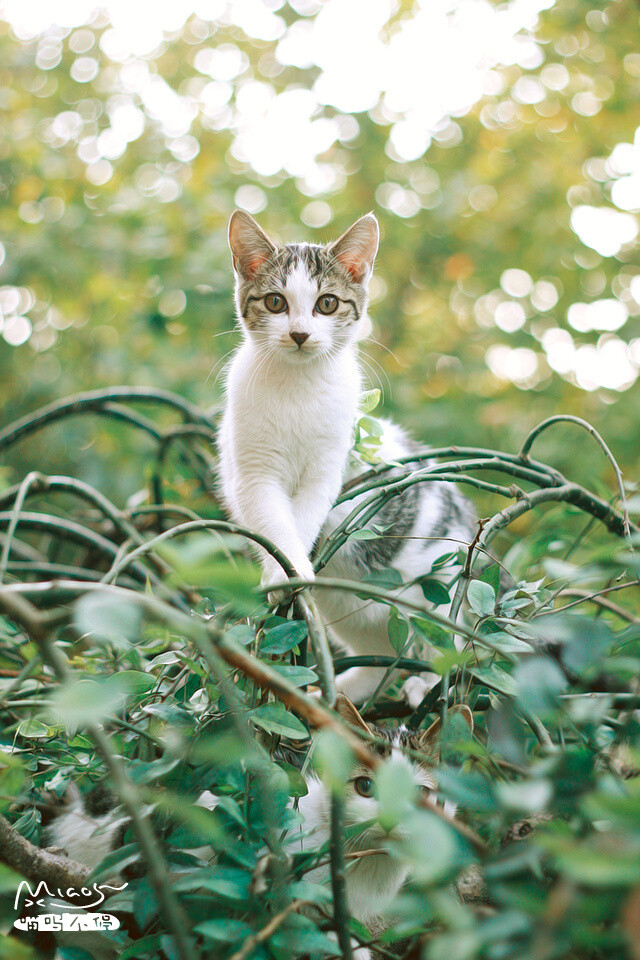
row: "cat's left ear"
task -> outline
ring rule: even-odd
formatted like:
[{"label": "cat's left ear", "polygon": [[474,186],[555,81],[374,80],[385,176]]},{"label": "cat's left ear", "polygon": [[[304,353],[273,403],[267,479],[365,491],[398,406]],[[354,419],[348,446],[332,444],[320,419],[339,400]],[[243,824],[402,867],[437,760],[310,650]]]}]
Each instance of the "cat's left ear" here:
[{"label": "cat's left ear", "polygon": [[369,735],[373,737],[373,731],[362,717],[353,703],[346,695],[339,693],[336,698],[335,709],[341,718],[348,724],[353,727],[361,729]]},{"label": "cat's left ear", "polygon": [[[440,733],[441,727],[441,719],[439,716],[422,734],[419,741],[419,746],[421,750],[428,751],[432,745],[437,739]],[[448,712],[450,715],[456,713],[462,716],[469,727],[470,732],[473,733],[474,727],[474,720],[472,710],[465,704],[457,704],[450,708]]]},{"label": "cat's left ear", "polygon": [[229,245],[232,253],[234,270],[247,279],[251,279],[260,268],[272,255],[277,250],[276,245],[264,232],[253,218],[245,210],[237,210],[232,214],[229,224]]},{"label": "cat's left ear", "polygon": [[355,222],[342,236],[328,246],[328,251],[347,271],[354,282],[361,283],[367,280],[373,269],[373,265],[379,244],[379,229],[377,219],[373,213],[368,213]]}]

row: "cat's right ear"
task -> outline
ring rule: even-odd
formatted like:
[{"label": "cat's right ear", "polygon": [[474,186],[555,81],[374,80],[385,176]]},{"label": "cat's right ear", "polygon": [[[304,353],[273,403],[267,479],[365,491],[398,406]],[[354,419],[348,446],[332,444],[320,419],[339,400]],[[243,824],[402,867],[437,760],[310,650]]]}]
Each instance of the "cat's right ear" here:
[{"label": "cat's right ear", "polygon": [[364,720],[351,700],[343,694],[337,694],[335,705],[335,710],[344,721],[351,726],[361,729],[369,735],[373,736],[373,731]]},{"label": "cat's right ear", "polygon": [[327,249],[337,262],[341,264],[354,282],[361,283],[365,282],[371,274],[379,242],[379,229],[377,219],[373,213],[368,213],[355,222],[340,238],[329,245]]},{"label": "cat's right ear", "polygon": [[[437,739],[440,734],[441,728],[441,719],[439,716],[422,734],[419,741],[420,749],[427,753],[432,748]],[[448,715],[460,714],[469,727],[470,733],[473,734],[474,728],[474,720],[472,710],[465,704],[457,704],[449,708]]]},{"label": "cat's right ear", "polygon": [[251,279],[265,262],[272,256],[276,249],[276,245],[264,232],[250,214],[242,210],[235,210],[230,219],[229,226],[229,244],[232,254],[234,268],[239,275],[246,279]]}]

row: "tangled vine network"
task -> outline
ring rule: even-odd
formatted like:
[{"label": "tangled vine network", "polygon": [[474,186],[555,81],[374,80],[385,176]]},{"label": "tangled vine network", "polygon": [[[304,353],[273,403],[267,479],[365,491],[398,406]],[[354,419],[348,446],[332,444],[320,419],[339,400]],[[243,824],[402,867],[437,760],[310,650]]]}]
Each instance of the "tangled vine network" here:
[{"label": "tangled vine network", "polygon": [[[37,432],[73,417],[97,417],[117,421],[150,437],[156,446],[146,492],[134,496],[123,510],[83,479],[30,472],[17,484],[0,492],[0,613],[3,622],[0,703],[3,727],[16,729],[50,703],[53,691],[73,682],[86,638],[78,626],[78,605],[90,601],[104,618],[134,609],[144,622],[166,631],[167,650],[175,649],[178,637],[182,660],[166,658],[157,676],[174,695],[197,669],[216,685],[221,698],[212,712],[223,712],[249,755],[257,736],[287,737],[287,729],[330,732],[371,769],[379,763],[366,740],[343,722],[335,711],[334,674],[353,666],[384,666],[390,681],[395,671],[434,671],[434,663],[401,646],[395,656],[334,657],[309,591],[277,548],[258,534],[225,520],[215,499],[215,415],[167,391],[124,387],[90,392],[50,404],[0,431],[0,454],[12,452]],[[590,425],[576,417],[557,416],[543,422],[529,434],[518,453],[454,446],[431,449],[392,466],[379,463],[344,486],[339,502],[359,501],[315,556],[316,589],[342,590],[393,607],[409,620],[431,625],[430,643],[436,648],[438,635],[458,640],[459,655],[437,670],[441,678],[414,710],[399,696],[382,692],[368,704],[365,716],[377,720],[403,717],[410,728],[419,728],[430,713],[445,716],[449,705],[463,701],[482,715],[500,698],[517,700],[510,672],[533,634],[523,628],[554,612],[558,596],[573,597],[571,605],[587,601],[630,626],[638,622],[633,612],[613,602],[608,594],[638,582],[630,577],[595,592],[566,589],[528,598],[527,619],[497,614],[495,604],[467,616],[469,586],[491,565],[500,572],[491,546],[498,533],[543,504],[562,503],[586,515],[589,530],[598,522],[627,548],[639,530],[630,520],[620,470],[604,441]],[[389,581],[353,582],[323,578],[323,567],[348,539],[372,523],[383,505],[410,485],[446,481],[462,484],[506,505],[479,521],[473,542],[462,545],[460,572],[450,585],[449,608],[404,599],[404,585]],[[134,712],[114,709],[109,716],[88,717],[83,728],[128,816],[176,957],[191,960],[200,956],[185,895],[176,887],[163,845],[145,809],[150,789],[133,774],[122,743],[142,742],[150,762],[163,758],[164,742],[153,731],[153,713],[140,709],[140,699]],[[252,541],[270,552],[280,564],[293,599],[275,612],[281,620],[300,622],[302,642],[293,666],[314,670],[323,697],[315,698],[282,667],[283,657],[259,648],[271,611],[243,556]],[[599,444],[615,475],[618,490],[611,504],[530,455],[542,432],[559,425],[582,428]],[[89,873],[82,865],[38,849],[6,816],[0,816],[0,860],[25,877],[81,883]],[[330,850],[332,905],[327,918],[343,957],[351,958],[354,935],[345,901],[345,835],[342,803],[338,790],[333,799]],[[208,590],[180,564],[176,541],[210,537],[223,587],[218,595],[215,573]],[[282,930],[305,901],[300,894],[243,934],[234,958],[241,960]],[[444,807],[426,798],[419,801],[451,829],[481,863],[492,856],[488,830],[470,825],[468,817],[451,818]],[[602,694],[610,705],[631,711],[638,699],[633,681],[612,688],[608,677],[590,676],[588,684],[560,696],[585,701]],[[279,700],[298,727],[255,728],[248,707]],[[521,711],[541,750],[554,751],[557,739],[534,710]],[[176,497],[167,474],[175,461],[189,481],[187,496]],[[239,642],[238,625],[250,631]],[[107,668],[117,672],[117,658]]]}]

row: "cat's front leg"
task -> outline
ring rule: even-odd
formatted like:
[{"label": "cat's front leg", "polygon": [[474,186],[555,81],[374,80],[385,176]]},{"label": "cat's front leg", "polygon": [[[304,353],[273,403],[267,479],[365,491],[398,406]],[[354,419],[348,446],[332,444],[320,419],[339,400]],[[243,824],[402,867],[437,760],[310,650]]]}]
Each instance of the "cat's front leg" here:
[{"label": "cat's front leg", "polygon": [[325,479],[314,475],[313,479],[309,479],[299,487],[292,499],[292,504],[299,533],[309,553],[313,547],[328,516],[335,498],[338,494],[340,487],[339,478],[332,477]]},{"label": "cat's front leg", "polygon": [[[280,484],[273,480],[267,481],[263,478],[239,481],[236,500],[242,523],[267,539],[285,555],[301,579],[310,580],[314,579],[314,570],[308,555],[308,549],[299,534],[291,500]],[[266,548],[258,547],[263,572],[262,585],[266,587],[286,579],[287,575],[281,565]],[[273,599],[280,600],[281,596]]]}]

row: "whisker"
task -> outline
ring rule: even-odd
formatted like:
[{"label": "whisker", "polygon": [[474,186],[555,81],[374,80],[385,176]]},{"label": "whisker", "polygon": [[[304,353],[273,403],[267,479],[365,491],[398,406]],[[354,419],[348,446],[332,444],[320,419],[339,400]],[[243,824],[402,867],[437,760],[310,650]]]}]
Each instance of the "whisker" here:
[{"label": "whisker", "polygon": [[[386,382],[387,383],[389,395],[392,393],[392,385],[388,374],[384,367],[372,356],[361,351],[361,359],[380,371],[380,373]],[[383,389],[381,381],[379,384],[381,389]]]},{"label": "whisker", "polygon": [[401,362],[397,356],[393,351],[380,341],[371,335],[369,335],[367,340],[381,348],[391,355],[398,365],[402,366]]},{"label": "whisker", "polygon": [[219,377],[223,371],[220,368],[228,357],[235,353],[236,347],[234,346],[215,362],[210,371],[205,381],[205,385],[208,385],[211,379],[215,374],[214,385],[217,383]]}]

